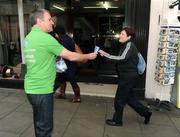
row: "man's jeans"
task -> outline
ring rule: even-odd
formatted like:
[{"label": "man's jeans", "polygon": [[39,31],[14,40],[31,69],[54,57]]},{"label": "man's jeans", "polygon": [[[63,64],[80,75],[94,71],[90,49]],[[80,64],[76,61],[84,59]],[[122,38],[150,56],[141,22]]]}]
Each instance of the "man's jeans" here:
[{"label": "man's jeans", "polygon": [[51,135],[53,128],[53,97],[53,93],[49,94],[27,94],[27,97],[29,101],[32,106],[33,110],[33,115],[34,125],[35,133],[36,137],[51,137]]}]

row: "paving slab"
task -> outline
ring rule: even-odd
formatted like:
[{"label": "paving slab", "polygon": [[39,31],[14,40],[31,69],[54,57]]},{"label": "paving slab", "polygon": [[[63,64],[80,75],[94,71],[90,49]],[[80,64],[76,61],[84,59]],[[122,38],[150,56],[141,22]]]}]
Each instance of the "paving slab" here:
[{"label": "paving slab", "polygon": [[[139,116],[134,110],[127,105],[124,110],[123,125],[122,127],[115,127],[106,125],[105,122],[106,119],[112,118],[114,111],[114,99],[108,97],[90,96],[82,95],[82,103],[72,103],[68,101],[74,96],[71,94],[67,94],[67,99],[54,99],[54,129],[52,137],[153,137],[180,137],[180,110],[173,106],[171,111],[164,110],[158,111],[150,105],[153,113],[150,123],[148,125],[144,125],[144,117]],[[23,90],[11,89],[0,89],[0,137],[35,137],[34,132],[32,113],[32,109],[25,95]],[[91,90],[99,89],[97,84],[97,88],[88,88]],[[148,104],[146,100],[141,102],[146,105]],[[103,89],[102,85],[100,88]],[[104,87],[107,88],[107,86]]]}]

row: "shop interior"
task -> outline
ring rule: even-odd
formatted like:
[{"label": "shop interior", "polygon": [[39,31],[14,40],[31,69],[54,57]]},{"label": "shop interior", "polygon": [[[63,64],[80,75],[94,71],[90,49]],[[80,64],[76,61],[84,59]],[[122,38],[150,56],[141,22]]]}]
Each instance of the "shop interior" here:
[{"label": "shop interior", "polygon": [[[117,35],[120,31],[123,26],[130,26],[134,28],[136,33],[135,43],[145,58],[147,53],[148,34],[149,24],[149,16],[150,0],[108,0],[104,1],[100,0],[63,0],[65,1],[57,0],[23,0],[24,22],[24,31],[25,35],[30,31],[31,27],[28,20],[28,16],[31,11],[36,8],[40,7],[44,7],[50,11],[56,22],[56,25],[60,25],[66,28],[67,33],[72,33],[75,41],[79,46],[84,53],[93,52],[95,44],[97,45],[102,49],[112,54],[117,55],[118,51],[119,44]],[[1,66],[6,65],[13,68],[13,74],[17,74],[16,78],[23,79],[22,71],[23,72],[21,65],[22,65],[22,50],[20,44],[20,35],[19,30],[18,11],[17,0],[0,0],[1,4],[0,9],[0,62]],[[113,84],[117,82],[117,74],[115,68],[115,63],[104,59],[99,56],[95,59],[97,60],[89,61],[84,64],[78,64],[78,73],[77,77],[78,81],[87,82],[99,83],[104,83]],[[145,74],[141,79],[138,85],[139,89],[144,90],[145,82]],[[11,71],[5,77],[1,72],[1,79],[6,77],[12,76]],[[140,21],[144,18],[144,22]],[[145,5],[143,8],[142,4]]]},{"label": "shop interior", "polygon": [[[60,25],[66,28],[68,33],[72,33],[75,41],[79,46],[82,49],[83,53],[93,52],[95,44],[108,52],[115,54],[117,54],[118,50],[118,40],[116,36],[121,29],[123,25],[124,19],[124,2],[115,0],[116,1],[99,1],[95,0],[79,1],[73,1],[69,0],[65,1],[60,1],[55,0],[51,1],[44,1],[46,9],[50,10],[52,14],[56,19],[56,25]],[[20,41],[18,15],[13,13],[9,15],[5,15],[1,16],[0,21],[1,26],[5,26],[0,29],[2,54],[1,60],[1,64],[5,64],[13,67],[18,65],[22,62]],[[108,77],[116,77],[116,72],[114,68],[114,64],[105,60],[100,57],[93,61],[89,61],[84,64],[79,64],[79,72],[81,75],[88,72],[89,75],[95,75],[93,76],[102,75],[111,75]],[[24,7],[32,5],[32,8],[40,7],[41,1],[26,0],[24,3]],[[25,27],[25,34],[27,34],[30,30],[28,19],[28,13],[24,15]],[[4,1],[4,5],[11,5],[16,6],[16,1]]]}]

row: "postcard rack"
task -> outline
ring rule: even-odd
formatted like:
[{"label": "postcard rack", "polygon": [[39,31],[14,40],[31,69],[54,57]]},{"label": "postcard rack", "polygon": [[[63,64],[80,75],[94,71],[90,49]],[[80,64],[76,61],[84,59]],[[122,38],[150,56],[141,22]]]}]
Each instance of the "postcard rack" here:
[{"label": "postcard rack", "polygon": [[155,80],[161,85],[167,85],[174,84],[175,73],[177,60],[178,50],[178,46],[180,33],[180,29],[179,27],[171,26],[161,26],[160,33],[159,41],[158,46],[157,58],[156,63]]}]

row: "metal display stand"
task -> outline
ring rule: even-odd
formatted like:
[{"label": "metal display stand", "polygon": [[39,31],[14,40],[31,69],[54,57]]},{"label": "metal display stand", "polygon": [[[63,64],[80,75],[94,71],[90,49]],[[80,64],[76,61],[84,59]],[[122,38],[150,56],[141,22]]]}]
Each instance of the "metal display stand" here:
[{"label": "metal display stand", "polygon": [[166,110],[171,111],[171,109],[170,102],[165,100],[163,100],[163,97],[164,87],[162,87],[160,94],[159,100],[157,97],[153,104],[155,108],[155,110],[159,111]]},{"label": "metal display stand", "polygon": [[[175,74],[176,66],[177,62],[178,50],[178,44],[180,33],[180,28],[179,26],[175,26],[163,25],[165,26],[161,26],[160,32],[160,36],[159,40],[157,56],[156,67],[155,75],[155,79],[158,83],[158,84],[162,86],[170,85],[174,84]],[[162,88],[160,98],[155,100],[155,104],[154,105],[156,110],[160,110],[165,109],[169,111],[171,110],[170,103],[171,102],[162,99],[163,91],[163,87]]]},{"label": "metal display stand", "polygon": [[168,26],[162,26],[160,32],[159,46],[158,49],[156,65],[155,80],[161,85],[169,85],[174,84],[174,80],[176,67],[178,51],[178,44],[179,36],[180,32],[178,27],[178,30],[176,27]]},{"label": "metal display stand", "polygon": [[178,54],[178,58],[177,62],[175,75],[175,79],[173,87],[171,94],[171,102],[178,108],[180,108],[180,52],[179,54],[180,50],[179,49]]}]

